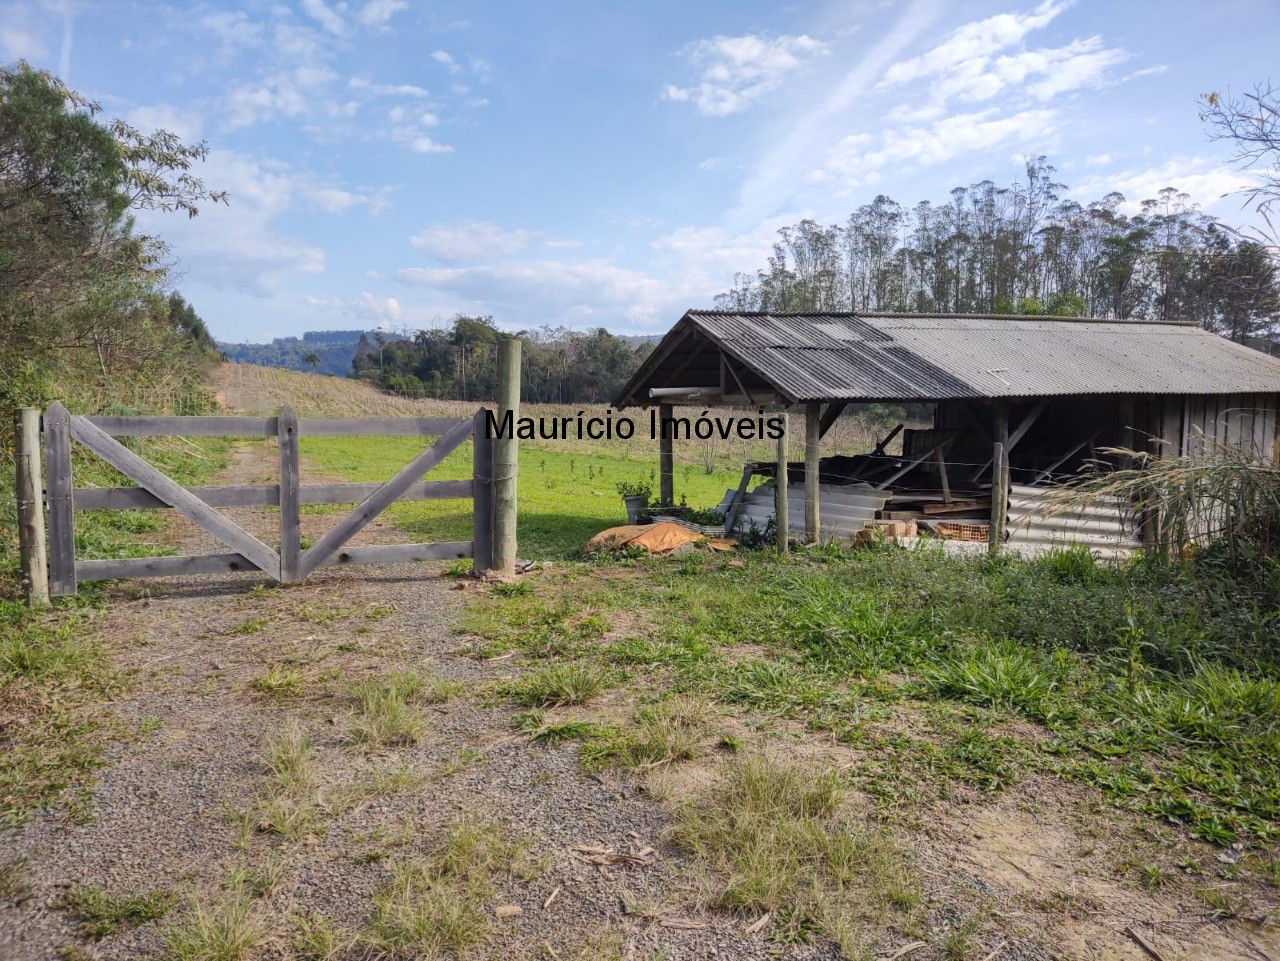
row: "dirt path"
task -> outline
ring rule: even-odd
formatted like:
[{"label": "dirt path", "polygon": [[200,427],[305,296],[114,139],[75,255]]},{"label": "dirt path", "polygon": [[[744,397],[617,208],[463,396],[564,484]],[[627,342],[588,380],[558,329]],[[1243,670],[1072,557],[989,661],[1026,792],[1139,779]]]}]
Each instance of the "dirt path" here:
[{"label": "dirt path", "polygon": [[[537,872],[498,873],[485,903],[488,937],[482,957],[766,958],[772,947],[729,917],[692,918],[676,906],[689,902],[688,864],[662,841],[667,824],[663,808],[625,783],[583,774],[573,745],[550,749],[513,734],[514,711],[491,692],[519,672],[510,660],[481,660],[455,631],[464,591],[438,567],[408,565],[316,574],[304,584],[281,589],[254,575],[116,584],[99,627],[114,667],[132,677],[125,694],[102,708],[118,718],[124,734],[109,752],[82,824],[48,811],[6,842],[7,855],[25,860],[31,893],[21,904],[0,906],[0,959],[14,961],[75,957],[130,958],[159,955],[165,928],[196,904],[215,905],[238,874],[269,873],[274,883],[254,904],[272,931],[264,956],[291,957],[290,940],[317,915],[353,932],[364,928],[394,862],[425,855],[439,845],[450,824],[470,820],[522,843]],[[351,744],[356,684],[407,669],[444,682],[458,696],[427,709],[427,731],[420,744],[366,748]],[[254,821],[271,781],[267,759],[273,739],[294,728],[310,737],[316,777],[314,823],[290,839]],[[80,936],[81,919],[63,907],[68,892],[97,887],[116,899],[160,890],[181,896],[168,920],[131,926],[95,942]],[[260,482],[271,473],[268,447],[236,449],[219,483]],[[276,522],[269,512],[231,511],[236,521],[266,537]],[[614,863],[577,847],[648,854]],[[395,542],[396,531],[377,526],[365,534],[370,542]],[[333,521],[331,516],[307,515],[304,536]],[[175,530],[179,550],[192,549],[191,531]],[[790,958],[829,956],[825,951],[801,947]]]}]

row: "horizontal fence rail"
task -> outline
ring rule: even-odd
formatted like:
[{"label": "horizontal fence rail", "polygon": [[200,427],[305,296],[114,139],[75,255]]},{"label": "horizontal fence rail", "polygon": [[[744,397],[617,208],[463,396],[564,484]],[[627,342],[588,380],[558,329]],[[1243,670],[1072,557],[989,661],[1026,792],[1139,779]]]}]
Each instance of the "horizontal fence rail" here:
[{"label": "horizontal fence rail", "polygon": [[[212,436],[245,437],[278,436],[279,417],[172,416],[148,415],[134,416],[92,415],[81,418],[110,436]],[[296,418],[299,436],[438,436],[446,433],[462,421],[449,418]]]},{"label": "horizontal fence rail", "polygon": [[[154,509],[168,507],[165,503],[142,488],[130,487],[110,488],[74,488],[73,493],[74,510]],[[280,502],[280,485],[255,485],[251,486],[223,486],[189,487],[184,489],[213,507],[278,507]],[[334,483],[328,484],[299,485],[299,503],[306,506],[359,503],[380,487],[380,483]],[[417,482],[397,499],[404,500],[469,499],[473,497],[473,485],[471,480]]]},{"label": "horizontal fence rail", "polygon": [[[476,571],[488,570],[491,562],[493,510],[493,442],[487,432],[487,411],[481,407],[472,418],[298,418],[287,405],[277,417],[175,416],[72,416],[57,402],[44,415],[46,499],[49,517],[49,592],[59,595],[75,594],[78,581],[220,574],[260,571],[282,582],[298,581],[322,567],[415,562],[472,558]],[[277,437],[279,442],[279,484],[182,487],[114,438],[153,436]],[[74,514],[79,511],[157,509],[172,508],[222,543],[230,552],[199,555],[114,559],[80,559],[74,555]],[[298,442],[302,436],[416,436],[436,439],[387,482],[301,484]],[[472,502],[473,538],[468,541],[414,544],[351,546],[347,543],[396,501],[469,498]],[[135,487],[74,487],[70,450],[73,440],[139,485]],[[273,549],[220,512],[220,508],[279,507],[279,551]],[[304,551],[301,545],[301,506],[351,503],[356,507]],[[473,442],[472,478],[461,480],[421,480],[467,439]]]}]

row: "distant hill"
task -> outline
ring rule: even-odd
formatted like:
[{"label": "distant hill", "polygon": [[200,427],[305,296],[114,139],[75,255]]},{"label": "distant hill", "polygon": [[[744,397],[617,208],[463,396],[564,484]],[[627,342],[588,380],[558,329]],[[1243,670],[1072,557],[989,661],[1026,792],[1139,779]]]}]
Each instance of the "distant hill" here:
[{"label": "distant hill", "polygon": [[[315,371],[324,374],[343,377],[350,376],[357,345],[361,336],[367,336],[370,342],[376,344],[376,331],[347,330],[308,331],[301,336],[276,338],[268,343],[236,343],[218,342],[218,347],[229,361],[299,371],[311,371],[310,366],[302,359],[313,351],[321,359]],[[657,344],[661,335],[617,335],[632,348],[645,344]],[[389,340],[404,338],[383,332],[383,336]]]},{"label": "distant hill", "polygon": [[[378,332],[355,330],[308,331],[301,337],[282,337],[263,344],[247,343],[241,344],[218,342],[218,346],[230,361],[307,372],[312,369],[302,358],[314,352],[321,359],[315,370],[319,373],[343,377],[351,375],[352,362],[360,336],[367,336],[370,342],[376,343],[375,337]],[[386,339],[400,339],[398,335],[384,334]]]}]

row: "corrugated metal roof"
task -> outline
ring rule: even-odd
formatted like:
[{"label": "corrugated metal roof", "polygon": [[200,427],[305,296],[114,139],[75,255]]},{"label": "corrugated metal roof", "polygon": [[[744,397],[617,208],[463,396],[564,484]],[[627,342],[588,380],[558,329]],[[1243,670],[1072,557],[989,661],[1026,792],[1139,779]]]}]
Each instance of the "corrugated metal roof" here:
[{"label": "corrugated metal roof", "polygon": [[[794,401],[920,400],[1096,394],[1207,394],[1280,392],[1280,361],[1189,324],[1011,316],[788,314],[690,311],[681,323],[689,323]],[[648,380],[659,366],[644,365],[618,401],[647,403]]]}]

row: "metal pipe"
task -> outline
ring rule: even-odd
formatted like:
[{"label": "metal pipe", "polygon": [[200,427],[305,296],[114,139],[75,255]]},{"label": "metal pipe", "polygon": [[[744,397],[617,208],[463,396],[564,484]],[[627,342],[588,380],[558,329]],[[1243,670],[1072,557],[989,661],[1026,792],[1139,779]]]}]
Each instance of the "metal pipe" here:
[{"label": "metal pipe", "polygon": [[720,395],[717,387],[664,387],[662,388],[650,388],[649,393],[650,398],[679,397],[696,398],[715,396]]}]

